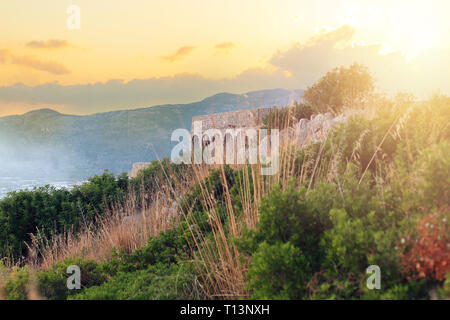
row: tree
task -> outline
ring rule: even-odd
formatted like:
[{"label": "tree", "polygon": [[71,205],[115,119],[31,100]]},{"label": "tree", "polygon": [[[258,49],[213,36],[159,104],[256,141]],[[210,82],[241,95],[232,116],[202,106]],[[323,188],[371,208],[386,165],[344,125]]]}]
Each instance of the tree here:
[{"label": "tree", "polygon": [[345,108],[360,108],[367,102],[374,90],[374,81],[367,68],[361,64],[354,63],[348,68],[342,67],[336,68],[325,75],[316,83],[304,92],[303,97],[305,103],[312,106],[317,112],[328,112],[337,113],[341,111]]}]

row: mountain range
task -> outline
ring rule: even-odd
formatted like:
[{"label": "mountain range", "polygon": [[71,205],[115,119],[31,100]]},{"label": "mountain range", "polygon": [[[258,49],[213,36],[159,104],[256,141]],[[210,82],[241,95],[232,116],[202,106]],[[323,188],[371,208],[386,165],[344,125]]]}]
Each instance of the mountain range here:
[{"label": "mountain range", "polygon": [[17,175],[30,177],[39,176],[70,177],[81,179],[108,169],[116,174],[129,171],[134,162],[149,161],[169,155],[176,142],[170,142],[171,132],[178,128],[191,128],[191,121],[193,116],[265,107],[286,106],[301,99],[302,90],[273,89],[250,92],[243,94],[220,93],[198,102],[183,104],[162,105],[132,110],[115,111],[84,116],[62,114],[50,109],[41,109],[21,115],[9,116],[0,118],[0,175]]}]

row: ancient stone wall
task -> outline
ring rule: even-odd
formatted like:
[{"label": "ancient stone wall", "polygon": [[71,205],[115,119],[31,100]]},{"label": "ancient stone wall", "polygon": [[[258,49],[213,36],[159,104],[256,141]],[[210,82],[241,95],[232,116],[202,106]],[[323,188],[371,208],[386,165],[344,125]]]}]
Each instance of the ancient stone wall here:
[{"label": "ancient stone wall", "polygon": [[[208,115],[196,116],[192,118],[192,123],[197,122],[202,122],[202,130],[204,131],[212,128],[221,130],[231,128],[257,128],[261,126],[263,122],[264,117],[268,115],[274,108],[257,108],[259,109],[247,110],[242,110],[238,111],[214,114]],[[193,126],[190,132],[193,133]]]},{"label": "ancient stone wall", "polygon": [[132,178],[138,177],[137,176],[140,170],[142,170],[150,166],[151,163],[149,162],[138,162],[133,164],[132,170],[129,176]]}]

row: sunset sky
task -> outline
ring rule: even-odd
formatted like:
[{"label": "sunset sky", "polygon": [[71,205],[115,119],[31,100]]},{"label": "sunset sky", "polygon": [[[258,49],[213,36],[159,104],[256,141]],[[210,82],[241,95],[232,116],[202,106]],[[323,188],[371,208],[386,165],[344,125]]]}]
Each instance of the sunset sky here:
[{"label": "sunset sky", "polygon": [[[242,93],[247,91],[272,88],[305,89],[327,71],[339,65],[348,65],[355,61],[367,65],[374,75],[381,90],[391,93],[398,91],[409,91],[423,98],[435,91],[450,94],[450,1],[360,1],[246,0],[167,0],[163,1],[143,0],[1,0],[0,5],[0,116],[21,113],[37,108],[50,107],[61,112],[84,114],[167,103],[185,103],[195,101],[220,92]],[[81,30],[70,30],[66,24],[69,15],[66,11],[71,4],[81,8]]]}]

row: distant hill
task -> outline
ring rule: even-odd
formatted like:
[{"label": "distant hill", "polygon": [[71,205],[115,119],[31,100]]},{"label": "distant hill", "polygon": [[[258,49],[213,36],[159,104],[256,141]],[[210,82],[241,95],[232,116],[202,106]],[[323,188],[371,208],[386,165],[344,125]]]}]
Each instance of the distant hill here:
[{"label": "distant hill", "polygon": [[21,115],[0,118],[0,175],[49,176],[83,178],[93,174],[102,173],[105,168],[117,173],[130,171],[132,163],[147,161],[170,154],[171,150],[176,143],[170,141],[172,131],[178,128],[190,129],[192,116],[264,107],[285,106],[294,100],[300,100],[303,90],[290,91],[281,89],[270,90],[256,91],[238,95],[237,94],[221,93],[197,102],[188,104],[164,105],[147,108],[102,113],[85,116],[65,115],[49,109],[41,109]]}]

